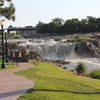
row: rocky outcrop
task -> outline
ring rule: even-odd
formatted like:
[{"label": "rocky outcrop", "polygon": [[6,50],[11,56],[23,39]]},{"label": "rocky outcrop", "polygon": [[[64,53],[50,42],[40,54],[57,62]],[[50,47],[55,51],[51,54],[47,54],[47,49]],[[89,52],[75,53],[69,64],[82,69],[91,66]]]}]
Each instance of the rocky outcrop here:
[{"label": "rocky outcrop", "polygon": [[46,59],[43,61],[52,63],[60,67],[63,67],[63,65],[71,63],[69,62],[71,61],[59,60],[50,60]]},{"label": "rocky outcrop", "polygon": [[51,61],[53,62],[53,63],[60,67],[63,67],[63,65],[71,63],[69,62],[71,61],[60,60]]},{"label": "rocky outcrop", "polygon": [[30,51],[28,55],[29,55],[29,59],[31,60],[44,61],[44,59],[38,54],[36,52]]},{"label": "rocky outcrop", "polygon": [[100,40],[90,40],[92,41],[87,41],[76,43],[76,48],[75,49],[76,53],[80,55],[80,56],[91,57],[100,57]]},{"label": "rocky outcrop", "polygon": [[34,52],[30,50],[26,48],[28,47],[21,47],[17,45],[19,44],[15,43],[11,43],[13,44],[8,44],[8,48],[9,54],[8,55],[9,59],[11,59],[19,61],[25,61],[32,60],[43,61],[44,60],[40,55],[35,52]]}]

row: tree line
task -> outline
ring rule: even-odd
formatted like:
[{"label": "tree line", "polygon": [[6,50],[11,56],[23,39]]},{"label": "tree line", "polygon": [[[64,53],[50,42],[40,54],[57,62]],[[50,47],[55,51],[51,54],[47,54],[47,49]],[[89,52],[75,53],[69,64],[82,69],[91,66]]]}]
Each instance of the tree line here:
[{"label": "tree line", "polygon": [[100,17],[98,18],[92,16],[88,16],[84,19],[78,20],[80,19],[76,18],[69,19],[65,21],[61,18],[58,18],[52,19],[52,21],[48,23],[40,22],[36,25],[37,32],[45,34],[48,33],[52,35],[55,34],[60,34],[60,35],[64,33],[64,34],[68,34],[83,33],[98,32],[100,32]]}]

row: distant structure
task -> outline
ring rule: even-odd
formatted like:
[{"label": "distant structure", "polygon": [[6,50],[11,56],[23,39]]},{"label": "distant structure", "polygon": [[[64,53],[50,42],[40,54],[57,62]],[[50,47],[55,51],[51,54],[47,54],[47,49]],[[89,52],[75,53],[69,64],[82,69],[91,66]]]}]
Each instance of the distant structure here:
[{"label": "distant structure", "polygon": [[17,27],[9,26],[8,29],[8,31],[13,32],[19,33],[22,34],[35,34],[36,32],[36,27],[30,26],[21,27]]}]

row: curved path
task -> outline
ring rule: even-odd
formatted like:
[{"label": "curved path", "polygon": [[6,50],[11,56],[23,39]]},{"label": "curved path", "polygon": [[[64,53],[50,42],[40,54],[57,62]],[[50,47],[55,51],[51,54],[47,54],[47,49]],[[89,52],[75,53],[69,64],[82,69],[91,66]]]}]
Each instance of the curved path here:
[{"label": "curved path", "polygon": [[10,70],[0,71],[0,100],[15,100],[21,95],[26,92],[31,88],[32,88],[33,84],[33,81],[30,80],[20,76],[14,75],[13,73],[21,70],[26,69],[33,67],[33,65],[26,63],[19,63],[19,66],[21,66],[15,69]]}]

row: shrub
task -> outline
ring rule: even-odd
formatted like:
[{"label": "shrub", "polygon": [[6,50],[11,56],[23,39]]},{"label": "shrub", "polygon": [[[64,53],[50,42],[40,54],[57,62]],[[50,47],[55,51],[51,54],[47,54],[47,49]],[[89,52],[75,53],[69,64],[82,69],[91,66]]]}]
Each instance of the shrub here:
[{"label": "shrub", "polygon": [[35,60],[32,60],[28,63],[32,64],[37,65],[39,64],[39,62]]},{"label": "shrub", "polygon": [[83,74],[86,72],[86,65],[84,63],[80,62],[76,67],[76,69],[75,69],[78,75]]},{"label": "shrub", "polygon": [[90,72],[88,76],[91,77],[95,79],[100,79],[100,70],[95,70],[97,71],[92,71],[91,74]]}]

